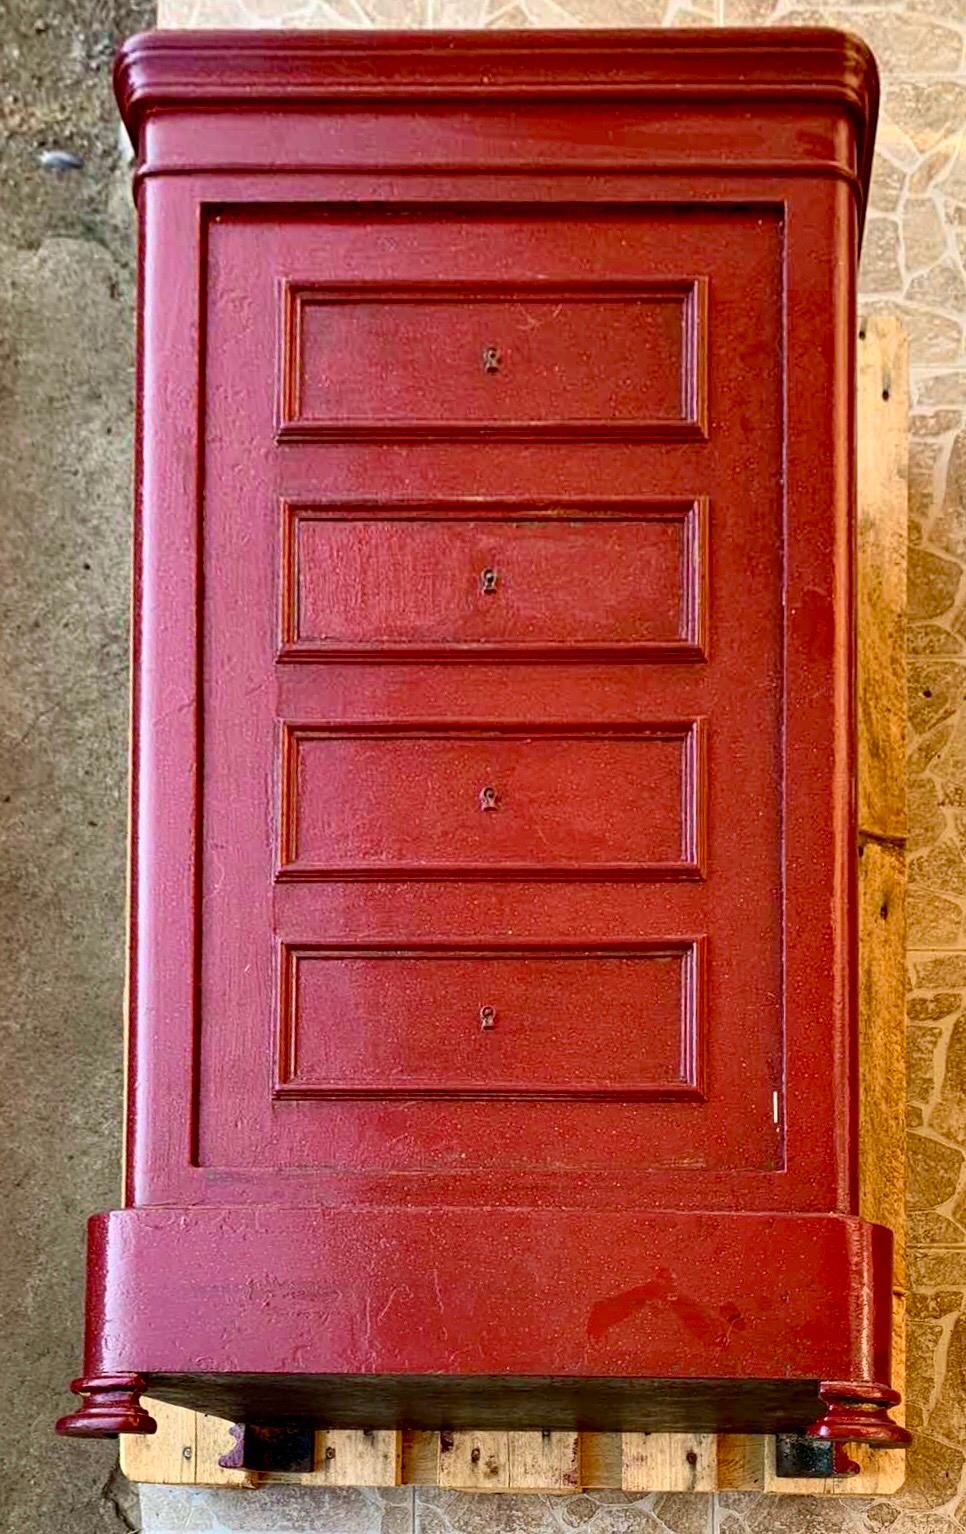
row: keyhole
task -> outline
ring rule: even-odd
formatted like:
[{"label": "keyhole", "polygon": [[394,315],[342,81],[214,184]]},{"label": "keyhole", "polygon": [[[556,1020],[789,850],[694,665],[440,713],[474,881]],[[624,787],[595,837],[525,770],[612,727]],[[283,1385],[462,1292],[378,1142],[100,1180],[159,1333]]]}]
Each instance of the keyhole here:
[{"label": "keyhole", "polygon": [[497,793],[494,787],[488,785],[483,787],[480,791],[479,797],[480,807],[482,811],[494,811],[497,807]]},{"label": "keyhole", "polygon": [[479,1016],[481,1030],[486,1031],[492,1030],[495,1025],[495,1008],[489,1005],[485,1005],[480,1007]]},{"label": "keyhole", "polygon": [[493,345],[483,347],[482,354],[482,367],[485,374],[495,374],[500,371],[501,363],[501,355],[498,347]]},{"label": "keyhole", "polygon": [[486,568],[481,572],[480,579],[480,589],[482,594],[492,594],[496,592],[498,579],[498,575],[496,570],[492,568]]}]

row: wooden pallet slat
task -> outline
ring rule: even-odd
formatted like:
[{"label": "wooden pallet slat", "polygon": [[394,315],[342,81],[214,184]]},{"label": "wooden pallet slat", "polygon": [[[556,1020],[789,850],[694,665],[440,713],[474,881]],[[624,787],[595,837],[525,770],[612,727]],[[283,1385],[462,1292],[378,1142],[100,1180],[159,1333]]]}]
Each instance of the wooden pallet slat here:
[{"label": "wooden pallet slat", "polygon": [[547,1493],[562,1493],[580,1490],[581,1483],[580,1435],[573,1431],[548,1431],[541,1432],[515,1432],[509,1434],[509,1482],[511,1490],[520,1491],[538,1490]]},{"label": "wooden pallet slat", "polygon": [[315,1471],[300,1478],[309,1484],[350,1487],[355,1486],[392,1487],[401,1483],[401,1434],[395,1431],[333,1430],[316,1434]]},{"label": "wooden pallet slat", "polygon": [[679,1492],[709,1492],[717,1489],[717,1437],[713,1434],[692,1435],[683,1433],[628,1433],[623,1435],[621,1487],[626,1491],[642,1493],[656,1490]]}]

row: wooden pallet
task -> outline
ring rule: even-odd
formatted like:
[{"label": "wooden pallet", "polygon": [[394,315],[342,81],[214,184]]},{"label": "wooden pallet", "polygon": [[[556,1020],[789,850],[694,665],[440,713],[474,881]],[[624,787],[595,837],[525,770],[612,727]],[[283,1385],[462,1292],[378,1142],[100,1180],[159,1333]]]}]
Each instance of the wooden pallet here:
[{"label": "wooden pallet", "polygon": [[[889,1225],[896,1234],[894,1384],[901,1392],[904,1383],[905,939],[904,902],[906,815],[905,760],[905,643],[908,397],[906,339],[898,319],[875,315],[860,330],[858,349],[859,924],[860,930],[860,1214]],[[815,1495],[887,1495],[899,1490],[905,1475],[904,1452],[849,1451],[863,1465],[861,1475],[839,1480],[789,1480],[776,1477],[773,1438],[723,1435],[544,1432],[318,1432],[312,1472],[289,1474],[226,1470],[218,1462],[233,1447],[228,1422],[186,1409],[150,1401],[159,1428],[155,1436],[122,1438],[121,1467],[130,1480],[141,1482],[248,1488],[280,1481],[333,1487],[418,1484],[484,1492],[570,1493],[583,1488],[619,1488],[633,1492],[742,1490]]]}]

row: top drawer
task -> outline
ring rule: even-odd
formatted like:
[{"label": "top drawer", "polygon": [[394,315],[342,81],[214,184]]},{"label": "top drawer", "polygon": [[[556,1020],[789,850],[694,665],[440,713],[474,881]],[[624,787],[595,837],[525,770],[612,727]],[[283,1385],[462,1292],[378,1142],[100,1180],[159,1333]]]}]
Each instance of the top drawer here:
[{"label": "top drawer", "polygon": [[480,281],[446,282],[283,283],[282,362],[278,432],[280,440],[435,438],[439,437],[689,439],[706,436],[706,283],[701,277],[670,279],[500,283]]}]

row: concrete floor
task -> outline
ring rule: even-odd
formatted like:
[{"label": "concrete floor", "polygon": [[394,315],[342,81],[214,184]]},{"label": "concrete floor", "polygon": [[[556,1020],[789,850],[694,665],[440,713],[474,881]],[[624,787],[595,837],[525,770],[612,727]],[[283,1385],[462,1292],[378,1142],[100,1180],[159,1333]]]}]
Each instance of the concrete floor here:
[{"label": "concrete floor", "polygon": [[[0,1314],[6,1335],[0,1381],[0,1528],[10,1534],[89,1534],[138,1528],[137,1498],[115,1472],[115,1445],[69,1443],[53,1437],[53,1421],[72,1399],[66,1389],[80,1365],[84,1220],[88,1211],[116,1203],[120,1161],[121,1027],[126,789],[128,573],[132,386],[133,221],[110,87],[110,62],[117,40],[153,22],[149,0],[63,0],[55,9],[13,0],[5,7],[0,67],[0,558],[0,884],[0,1191],[5,1219],[0,1249]],[[41,152],[68,149],[84,162],[74,170],[44,169]]]}]

